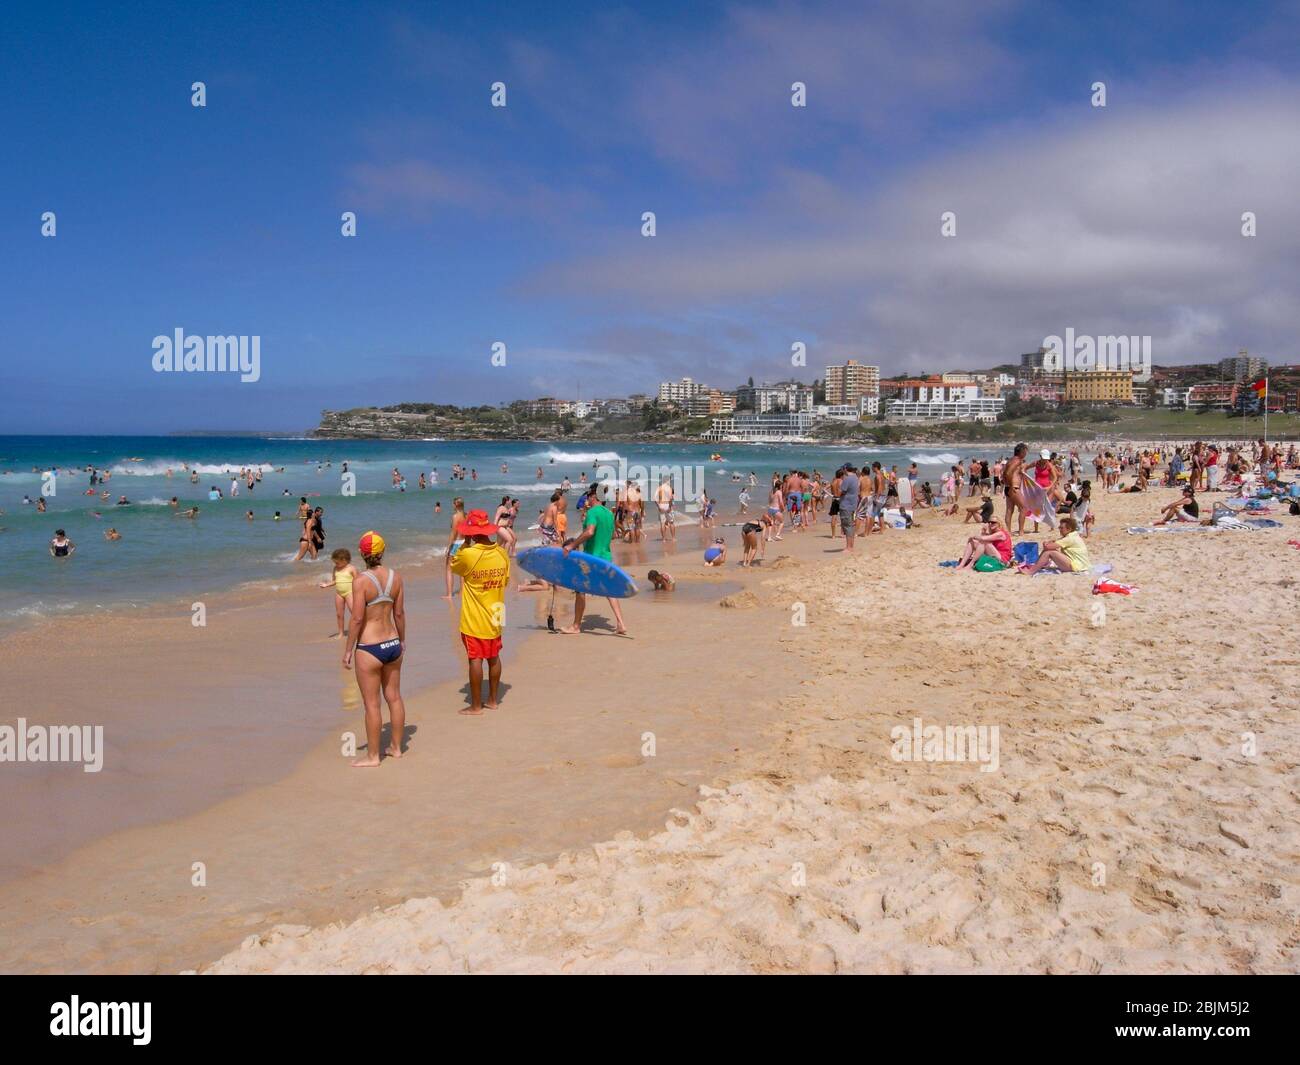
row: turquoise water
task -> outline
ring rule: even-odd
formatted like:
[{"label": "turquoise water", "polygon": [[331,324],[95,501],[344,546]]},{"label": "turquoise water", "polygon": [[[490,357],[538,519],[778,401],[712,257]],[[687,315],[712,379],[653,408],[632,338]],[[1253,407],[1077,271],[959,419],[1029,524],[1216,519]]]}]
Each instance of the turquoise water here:
[{"label": "turquoise water", "polygon": [[[519,529],[535,522],[550,493],[566,475],[575,483],[602,465],[621,477],[683,467],[679,498],[702,485],[718,502],[722,521],[735,512],[738,489],[730,476],[756,474],[760,485],[751,498],[751,511],[764,505],[764,486],[773,471],[796,468],[829,474],[850,456],[904,469],[914,459],[933,486],[958,455],[951,447],[862,449],[800,446],[430,441],[354,441],[228,437],[0,437],[0,558],[0,621],[214,594],[251,582],[294,580],[329,572],[328,551],[341,545],[353,550],[361,533],[373,527],[387,538],[394,566],[440,554],[446,541],[452,497],[462,495],[468,507],[493,512],[505,493],[521,499]],[[323,507],[327,544],[318,563],[292,563],[301,526],[295,517],[300,495]],[[263,478],[250,495],[241,483],[238,497],[230,498],[230,478],[242,466],[262,466]],[[56,528],[64,528],[78,548],[70,559],[51,559],[47,545]],[[109,502],[87,494],[90,464],[111,472]],[[43,469],[58,472],[44,515],[21,499],[40,495]],[[196,521],[176,517],[168,501],[174,496],[185,506],[201,507]],[[450,481],[452,463],[478,470],[478,480]],[[357,477],[355,497],[342,495],[342,463]],[[418,475],[437,469],[441,483],[419,491]],[[405,493],[393,489],[391,471],[396,465],[408,480]],[[103,532],[112,525],[124,535],[120,542],[104,541]],[[223,501],[208,501],[208,490],[215,485],[227,495]],[[200,482],[191,485],[185,463],[200,470]],[[724,462],[709,459],[720,446]],[[122,494],[131,505],[113,505]],[[688,510],[678,524],[694,521]]]}]

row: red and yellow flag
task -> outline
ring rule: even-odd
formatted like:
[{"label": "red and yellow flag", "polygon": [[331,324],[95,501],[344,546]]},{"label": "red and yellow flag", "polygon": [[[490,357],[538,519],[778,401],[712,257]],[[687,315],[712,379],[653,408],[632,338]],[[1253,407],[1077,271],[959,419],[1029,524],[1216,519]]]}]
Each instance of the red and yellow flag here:
[{"label": "red and yellow flag", "polygon": [[1267,377],[1254,383],[1250,386],[1258,398],[1262,400],[1267,398],[1268,389],[1267,382]]}]

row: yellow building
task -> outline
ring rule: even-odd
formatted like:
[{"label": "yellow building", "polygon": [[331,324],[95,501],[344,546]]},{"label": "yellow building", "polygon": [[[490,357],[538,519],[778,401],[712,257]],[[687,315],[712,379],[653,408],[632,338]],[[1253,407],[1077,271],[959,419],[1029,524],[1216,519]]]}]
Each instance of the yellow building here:
[{"label": "yellow building", "polygon": [[1065,403],[1133,403],[1133,375],[1131,370],[1088,370],[1065,373],[1063,399]]},{"label": "yellow building", "polygon": [[880,376],[879,367],[864,365],[850,359],[843,365],[827,366],[825,384],[827,405],[855,405],[862,396],[872,397],[879,396],[879,388]]}]

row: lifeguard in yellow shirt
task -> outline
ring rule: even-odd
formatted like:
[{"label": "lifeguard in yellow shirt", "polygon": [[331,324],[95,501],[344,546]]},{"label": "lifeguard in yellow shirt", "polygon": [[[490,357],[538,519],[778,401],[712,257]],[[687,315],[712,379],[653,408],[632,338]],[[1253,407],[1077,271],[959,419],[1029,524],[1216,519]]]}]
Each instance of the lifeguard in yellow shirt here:
[{"label": "lifeguard in yellow shirt", "polygon": [[[470,705],[458,712],[468,716],[480,716],[485,709],[497,709],[501,669],[500,656],[504,618],[504,600],[510,572],[510,561],[505,548],[490,538],[499,530],[482,510],[472,510],[456,528],[463,541],[451,561],[451,572],[462,578],[460,629],[468,660]],[[488,698],[485,705],[482,699],[483,663],[488,662]]]}]

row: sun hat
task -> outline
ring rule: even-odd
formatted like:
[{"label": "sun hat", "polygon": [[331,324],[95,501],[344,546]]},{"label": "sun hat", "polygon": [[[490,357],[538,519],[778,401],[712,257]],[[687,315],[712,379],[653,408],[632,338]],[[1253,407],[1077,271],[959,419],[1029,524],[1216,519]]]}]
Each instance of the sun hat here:
[{"label": "sun hat", "polygon": [[386,546],[384,538],[373,530],[363,534],[357,544],[362,557],[379,557],[384,553]]},{"label": "sun hat", "polygon": [[1051,451],[1045,448],[1040,451],[1040,459],[1051,459]]},{"label": "sun hat", "polygon": [[465,520],[459,523],[456,530],[458,535],[466,536],[491,535],[498,531],[498,526],[489,522],[486,512],[482,510],[471,510],[467,515]]}]

